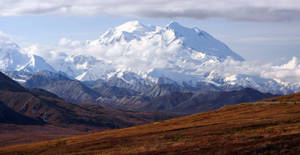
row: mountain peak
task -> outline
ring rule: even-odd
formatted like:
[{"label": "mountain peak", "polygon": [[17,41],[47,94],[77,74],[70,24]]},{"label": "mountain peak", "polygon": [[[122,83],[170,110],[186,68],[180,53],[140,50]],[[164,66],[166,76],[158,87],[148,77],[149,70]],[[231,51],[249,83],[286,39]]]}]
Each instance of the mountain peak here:
[{"label": "mountain peak", "polygon": [[29,53],[28,53],[18,46],[19,45],[12,40],[6,35],[0,31],[0,71],[5,71],[3,72],[12,71],[20,71],[22,70],[28,72],[33,72],[42,70],[46,70],[55,71],[42,57]]},{"label": "mountain peak", "polygon": [[174,29],[177,28],[187,28],[183,26],[182,25],[175,21],[173,21],[169,23],[166,27]]},{"label": "mountain peak", "polygon": [[111,44],[122,41],[129,42],[134,39],[140,40],[139,39],[140,37],[145,35],[148,32],[153,30],[153,28],[151,27],[146,26],[138,21],[136,20],[132,21],[129,21],[125,23],[114,28],[108,29],[105,33],[101,35],[99,39],[95,41],[90,43],[91,44],[99,44],[97,43]]},{"label": "mountain peak", "polygon": [[183,43],[183,45],[187,48],[193,49],[193,50],[207,54],[207,55],[216,56],[221,59],[225,59],[229,56],[236,60],[243,61],[244,59],[240,56],[231,50],[229,47],[206,32],[196,27],[195,28],[191,28],[185,27],[174,21],[172,22],[166,26],[166,29],[172,30],[173,31],[176,38],[177,39],[181,39]]},{"label": "mountain peak", "polygon": [[190,28],[183,26],[177,22],[175,21],[173,21],[167,25],[166,28],[166,29],[170,29],[174,31],[176,35],[177,34],[178,36],[178,33],[194,33],[194,30]]},{"label": "mountain peak", "polygon": [[149,28],[140,22],[136,20],[132,21],[129,21],[117,27],[116,28],[117,31],[125,32],[129,32],[131,33],[135,31],[143,31],[149,29]]},{"label": "mountain peak", "polygon": [[[119,26],[109,29],[96,40],[89,42],[87,46],[98,47],[99,51],[98,58],[104,61],[102,70],[98,67],[92,67],[82,73],[82,69],[75,67],[63,67],[65,72],[70,72],[70,68],[74,68],[74,70],[80,70],[81,74],[76,74],[75,78],[79,80],[109,79],[110,75],[114,75],[119,69],[136,73],[140,76],[151,79],[150,82],[156,82],[159,76],[165,76],[176,81],[181,82],[185,80],[194,80],[193,76],[180,74],[178,70],[183,70],[187,69],[184,64],[191,64],[191,66],[200,66],[204,64],[217,63],[229,57],[231,57],[236,60],[244,60],[239,55],[235,53],[223,43],[204,31],[193,27],[186,27],[181,25],[175,21],[171,22],[167,25],[162,27],[158,26],[146,26],[137,20],[127,22]],[[158,69],[158,68],[162,69],[157,74],[149,71]],[[174,73],[170,72],[170,68],[174,69]],[[174,74],[178,75],[175,79]],[[104,71],[103,68],[109,68]],[[155,61],[151,60],[155,57]],[[75,71],[70,73],[77,73]]]},{"label": "mountain peak", "polygon": [[45,61],[42,57],[32,54],[28,54],[29,59],[28,63],[23,66],[18,70],[22,70],[26,72],[38,72],[43,70],[52,71],[50,72],[55,72],[55,69]]},{"label": "mountain peak", "polygon": [[129,21],[121,25],[143,25],[140,21],[136,20],[131,20],[133,21]]}]

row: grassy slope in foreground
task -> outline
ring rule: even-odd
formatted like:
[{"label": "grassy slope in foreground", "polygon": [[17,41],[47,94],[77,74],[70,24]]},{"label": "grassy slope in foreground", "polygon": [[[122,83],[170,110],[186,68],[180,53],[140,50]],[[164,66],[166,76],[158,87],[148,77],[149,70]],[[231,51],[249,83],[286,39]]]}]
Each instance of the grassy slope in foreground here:
[{"label": "grassy slope in foreground", "polygon": [[300,99],[300,92],[296,93],[288,95],[280,96],[278,97],[268,98],[261,101],[257,101],[260,102],[266,102],[266,103],[270,102],[277,103],[275,102],[280,103],[299,103]]},{"label": "grassy slope in foreground", "polygon": [[229,154],[236,153],[242,154],[251,153],[292,154],[300,151],[300,104],[240,104],[242,105],[228,106],[215,111],[207,112],[179,118],[123,129],[106,131],[87,135],[61,139],[56,140],[17,146],[0,148],[0,154],[46,154],[115,154],[159,154],[157,153],[182,154],[215,153]]}]

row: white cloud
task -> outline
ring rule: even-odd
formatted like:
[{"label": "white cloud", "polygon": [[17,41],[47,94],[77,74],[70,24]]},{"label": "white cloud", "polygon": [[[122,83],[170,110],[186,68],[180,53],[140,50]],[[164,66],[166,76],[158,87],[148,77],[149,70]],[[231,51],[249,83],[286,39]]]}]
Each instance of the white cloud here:
[{"label": "white cloud", "polygon": [[15,43],[13,41],[11,36],[7,34],[3,33],[5,32],[0,31],[0,51],[1,49],[1,48],[8,49],[19,49],[19,46]]},{"label": "white cloud", "polygon": [[230,59],[225,60],[223,63],[219,64],[216,66],[210,66],[207,70],[211,70],[213,69],[224,74],[224,75],[228,77],[228,76],[236,74],[243,74],[247,75],[263,77],[264,78],[280,80],[282,82],[295,83],[300,84],[300,65],[299,58],[295,57],[292,58],[292,59],[287,62],[282,64],[283,65],[275,65],[271,63],[256,62],[252,61],[247,61],[241,62]]},{"label": "white cloud", "polygon": [[[62,59],[66,57],[66,55],[78,55],[78,54],[95,56],[100,59],[110,63],[117,68],[125,68],[128,70],[150,70],[154,68],[169,68],[182,69],[182,72],[189,74],[201,74],[201,72],[208,72],[213,70],[221,74],[225,77],[230,77],[231,75],[240,74],[250,75],[279,80],[283,82],[296,83],[300,83],[300,62],[298,58],[294,57],[288,62],[281,65],[267,64],[263,63],[246,61],[242,62],[228,59],[221,63],[208,63],[204,66],[199,66],[195,60],[187,60],[190,59],[201,59],[202,55],[185,55],[189,53],[182,50],[175,41],[171,44],[163,38],[159,38],[160,34],[146,41],[141,40],[141,41],[133,39],[129,43],[122,44],[122,42],[117,44],[111,44],[107,46],[96,44],[100,40],[81,42],[71,40],[63,37],[58,43],[56,47],[47,47],[38,45],[34,45],[21,49],[25,53],[32,53],[43,57],[47,61],[52,64],[58,59]],[[0,46],[1,44],[1,39],[11,42],[10,37],[2,32],[0,32]]]},{"label": "white cloud", "polygon": [[[187,74],[201,75],[202,73],[214,71],[225,77],[229,77],[233,75],[244,74],[242,75],[256,76],[269,79],[276,79],[277,81],[300,84],[300,62],[298,58],[294,57],[287,62],[280,65],[276,65],[269,63],[249,61],[236,61],[229,58],[221,63],[207,63],[205,66],[201,65],[197,65],[192,61],[180,61],[181,57],[176,57],[186,52],[184,52],[174,44],[167,48],[159,49],[152,45],[157,43],[151,41],[143,42],[134,42],[128,46],[118,44],[111,46],[104,46],[94,45],[81,43],[77,41],[73,41],[63,37],[55,48],[50,48],[40,47],[35,45],[29,48],[28,52],[30,51],[38,55],[45,57],[51,63],[55,63],[55,60],[66,57],[66,55],[89,55],[94,56],[101,60],[104,60],[117,68],[122,68],[128,70],[140,71],[145,70],[150,70],[153,68],[167,68],[174,69],[182,67],[184,73]],[[132,50],[128,52],[127,47]]]},{"label": "white cloud", "polygon": [[10,40],[10,37],[6,34],[4,32],[0,31],[0,37],[3,41],[5,39],[6,40]]},{"label": "white cloud", "polygon": [[48,15],[75,16],[79,15],[83,16],[90,15],[106,14],[119,16],[140,17],[170,18],[183,17],[201,19],[218,17],[233,20],[260,21],[285,21],[289,20],[300,19],[299,15],[300,13],[300,0],[221,0],[190,0],[186,1],[180,0],[114,0],[107,1],[91,0],[42,0],[2,0],[0,3],[0,16],[40,15]]},{"label": "white cloud", "polygon": [[300,66],[299,59],[295,57],[293,57],[290,61],[285,64],[283,64],[279,66],[272,66],[266,70],[263,70],[262,72],[262,76],[267,77],[276,78],[274,79],[279,79],[285,82],[293,82],[300,83]]},{"label": "white cloud", "polygon": [[11,36],[10,36],[7,34],[1,31],[0,32],[0,43],[11,42],[12,42]]},{"label": "white cloud", "polygon": [[58,43],[58,46],[62,47],[75,48],[81,46],[82,43],[80,41],[76,41],[75,39],[75,41],[65,38],[61,38]]}]

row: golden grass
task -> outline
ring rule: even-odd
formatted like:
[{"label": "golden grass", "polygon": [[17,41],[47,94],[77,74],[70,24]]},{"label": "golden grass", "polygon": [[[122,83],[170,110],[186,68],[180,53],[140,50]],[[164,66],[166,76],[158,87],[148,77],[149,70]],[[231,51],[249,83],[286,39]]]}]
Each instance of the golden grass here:
[{"label": "golden grass", "polygon": [[218,110],[193,115],[129,128],[116,130],[112,130],[91,134],[36,143],[7,147],[0,148],[0,155],[13,154],[48,155],[59,154],[85,155],[108,154],[202,154],[263,154],[293,154],[300,151],[300,105],[296,104],[240,104],[242,105],[227,106]]}]

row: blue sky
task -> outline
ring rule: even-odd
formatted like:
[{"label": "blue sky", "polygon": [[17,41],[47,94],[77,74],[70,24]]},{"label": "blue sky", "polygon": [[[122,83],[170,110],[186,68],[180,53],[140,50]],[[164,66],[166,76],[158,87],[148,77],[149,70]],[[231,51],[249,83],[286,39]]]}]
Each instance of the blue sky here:
[{"label": "blue sky", "polygon": [[[145,24],[160,25],[165,25],[174,20],[185,26],[192,27],[196,26],[206,31],[227,44],[236,52],[248,60],[274,61],[287,60],[294,56],[300,58],[300,22],[299,18],[300,8],[299,1],[291,0],[252,1],[246,0],[237,2],[229,0],[222,1],[192,0],[182,3],[182,1],[177,0],[170,2],[163,0],[156,0],[152,1],[144,0],[142,4],[134,0],[113,0],[110,2],[99,2],[92,0],[70,2],[66,1],[45,0],[46,3],[36,0],[31,0],[27,1],[21,0],[17,2],[9,0],[4,0],[0,5],[0,30],[9,35],[16,41],[23,46],[33,44],[37,44],[51,46],[55,46],[60,39],[64,37],[73,40],[94,40],[107,29],[121,24],[130,20],[138,20]],[[201,2],[207,2],[201,6]]]}]

